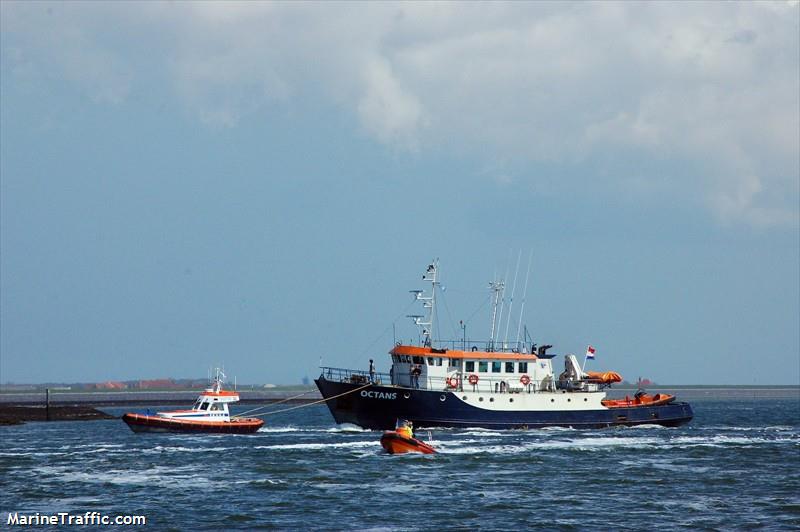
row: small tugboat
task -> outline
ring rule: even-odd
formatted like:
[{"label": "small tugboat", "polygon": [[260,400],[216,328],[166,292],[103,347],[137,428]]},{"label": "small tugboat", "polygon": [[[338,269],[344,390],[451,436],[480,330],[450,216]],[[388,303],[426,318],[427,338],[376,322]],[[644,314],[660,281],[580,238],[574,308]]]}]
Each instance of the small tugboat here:
[{"label": "small tugboat", "polygon": [[224,375],[218,368],[211,386],[202,392],[192,408],[188,410],[158,412],[154,415],[133,413],[126,413],[122,419],[134,432],[193,432],[216,433],[254,433],[264,424],[263,420],[256,418],[238,418],[230,416],[228,405],[239,401],[239,394],[234,391],[226,391],[222,389]]},{"label": "small tugboat", "polygon": [[415,452],[425,454],[433,454],[437,452],[433,447],[420,440],[413,437],[413,426],[411,422],[404,420],[398,420],[395,431],[386,431],[381,438],[380,443],[387,453],[392,454],[398,454]]},{"label": "small tugboat", "polygon": [[421,302],[425,313],[409,316],[420,329],[419,343],[396,343],[390,351],[391,369],[388,374],[369,371],[324,367],[315,382],[337,423],[351,423],[367,429],[392,429],[396,419],[406,419],[421,427],[476,427],[492,429],[520,429],[556,426],[579,428],[597,428],[651,424],[673,427],[689,422],[694,416],[689,403],[676,401],[673,395],[637,393],[633,398],[615,399],[607,397],[607,391],[614,383],[622,382],[622,376],[612,371],[584,372],[585,360],[594,358],[594,349],[589,345],[583,367],[572,353],[564,356],[564,371],[558,374],[552,361],[557,355],[548,352],[552,345],[536,345],[522,326],[522,311],[516,326],[516,340],[501,337],[502,323],[508,335],[512,308],[503,298],[504,280],[489,283],[493,305],[491,312],[491,335],[488,341],[472,341],[465,338],[450,340],[437,339],[435,334],[440,328],[437,322],[436,303],[443,293],[438,277],[438,261],[433,261],[421,278],[431,284],[430,292],[411,290],[416,300]]}]

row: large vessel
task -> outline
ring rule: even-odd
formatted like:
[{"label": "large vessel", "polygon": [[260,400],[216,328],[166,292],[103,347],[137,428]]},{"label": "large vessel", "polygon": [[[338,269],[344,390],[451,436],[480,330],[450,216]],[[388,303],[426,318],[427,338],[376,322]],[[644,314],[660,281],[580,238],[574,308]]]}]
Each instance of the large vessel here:
[{"label": "large vessel", "polygon": [[422,303],[426,314],[410,316],[420,328],[420,339],[416,345],[398,342],[390,351],[391,367],[390,373],[326,367],[315,382],[337,423],[351,423],[367,429],[392,429],[397,418],[407,419],[419,427],[477,427],[497,429],[532,428],[554,426],[581,428],[598,428],[621,425],[657,424],[667,426],[677,426],[690,421],[693,415],[691,406],[668,395],[651,396],[639,391],[633,398],[607,399],[607,389],[622,378],[615,372],[596,373],[585,372],[574,355],[564,356],[564,372],[555,375],[553,364],[556,355],[547,352],[551,345],[537,346],[521,327],[521,312],[516,341],[499,340],[499,326],[502,322],[504,282],[500,281],[489,283],[492,291],[491,333],[489,341],[473,342],[465,339],[445,341],[434,339],[437,293],[440,289],[438,277],[438,261],[434,261],[427,268],[422,280],[431,283],[430,292],[413,290],[416,299]]},{"label": "large vessel", "polygon": [[247,418],[231,416],[228,405],[239,401],[239,396],[237,392],[222,389],[224,374],[217,368],[215,377],[210,386],[202,392],[191,409],[159,412],[152,414],[126,413],[121,419],[135,432],[200,432],[223,433],[254,433],[264,424],[263,420],[256,418]]}]

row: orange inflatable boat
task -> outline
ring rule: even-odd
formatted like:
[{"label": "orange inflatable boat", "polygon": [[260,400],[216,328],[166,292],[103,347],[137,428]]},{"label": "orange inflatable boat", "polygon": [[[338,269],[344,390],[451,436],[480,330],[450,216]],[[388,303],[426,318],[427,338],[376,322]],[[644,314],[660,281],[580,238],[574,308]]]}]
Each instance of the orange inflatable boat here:
[{"label": "orange inflatable boat", "polygon": [[622,399],[606,399],[601,401],[602,405],[608,408],[626,408],[640,406],[655,406],[664,405],[672,402],[676,399],[674,395],[656,393],[653,396],[643,392],[639,392],[632,397],[626,396]]},{"label": "orange inflatable boat", "polygon": [[412,437],[409,437],[396,431],[386,431],[381,438],[380,443],[387,453],[392,454],[399,454],[413,452],[425,454],[432,454],[437,452],[434,448],[422,441]]},{"label": "orange inflatable boat", "polygon": [[380,443],[387,453],[392,454],[399,454],[413,452],[425,454],[432,454],[437,452],[434,448],[420,440],[413,438],[412,423],[404,420],[398,420],[394,431],[386,431],[381,438]]}]

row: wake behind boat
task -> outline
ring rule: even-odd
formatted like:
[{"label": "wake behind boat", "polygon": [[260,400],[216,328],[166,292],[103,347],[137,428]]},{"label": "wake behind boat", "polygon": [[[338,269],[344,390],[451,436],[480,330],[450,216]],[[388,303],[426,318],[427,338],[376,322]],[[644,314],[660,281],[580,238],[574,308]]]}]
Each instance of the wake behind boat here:
[{"label": "wake behind boat", "polygon": [[315,382],[337,423],[351,423],[367,429],[392,429],[397,418],[406,419],[421,427],[480,427],[494,429],[534,428],[552,426],[587,428],[649,424],[676,426],[689,422],[694,415],[689,403],[675,401],[672,395],[639,395],[633,398],[609,399],[605,390],[623,378],[615,372],[585,372],[574,355],[564,356],[565,370],[556,376],[551,363],[556,356],[547,352],[551,345],[536,346],[527,334],[513,343],[498,340],[498,308],[502,314],[501,300],[504,287],[503,281],[490,283],[493,294],[492,331],[489,342],[445,341],[435,340],[433,336],[436,298],[439,288],[437,261],[428,266],[422,279],[431,283],[430,294],[414,289],[415,298],[422,302],[428,314],[410,316],[421,329],[421,345],[398,344],[389,352],[392,364],[388,374],[323,366],[321,375]]},{"label": "wake behind boat", "polygon": [[215,377],[210,387],[202,392],[191,410],[183,410],[159,412],[153,415],[148,414],[126,413],[122,419],[134,432],[194,432],[217,433],[254,433],[264,424],[263,420],[256,418],[243,418],[231,417],[228,405],[239,401],[238,392],[222,390],[224,374],[217,368]]}]

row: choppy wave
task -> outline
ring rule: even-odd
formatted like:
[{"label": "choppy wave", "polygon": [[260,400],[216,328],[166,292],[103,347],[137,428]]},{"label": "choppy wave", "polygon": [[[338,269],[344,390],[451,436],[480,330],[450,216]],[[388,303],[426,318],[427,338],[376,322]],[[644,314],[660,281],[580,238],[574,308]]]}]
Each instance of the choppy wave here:
[{"label": "choppy wave", "polygon": [[[275,528],[308,529],[310,523],[335,529],[392,528],[467,529],[608,528],[610,515],[615,529],[692,528],[732,529],[768,527],[797,530],[800,526],[800,469],[793,467],[800,452],[800,414],[785,404],[759,402],[757,420],[749,409],[756,404],[704,403],[696,407],[697,419],[685,427],[644,426],[596,430],[555,428],[504,431],[464,427],[418,431],[417,437],[430,442],[440,453],[432,455],[387,455],[379,445],[381,431],[369,431],[350,425],[335,426],[326,408],[298,410],[254,435],[134,434],[118,421],[26,425],[14,428],[14,438],[5,438],[0,427],[0,490],[5,508],[24,510],[124,513],[131,509],[147,514],[152,529],[165,529],[179,522],[198,530]],[[530,508],[542,519],[531,524]]]},{"label": "choppy wave", "polygon": [[255,446],[254,449],[275,450],[308,450],[331,449],[354,449],[368,447],[380,447],[379,441],[357,441],[353,442],[324,442],[306,443],[286,444],[264,445]]}]

